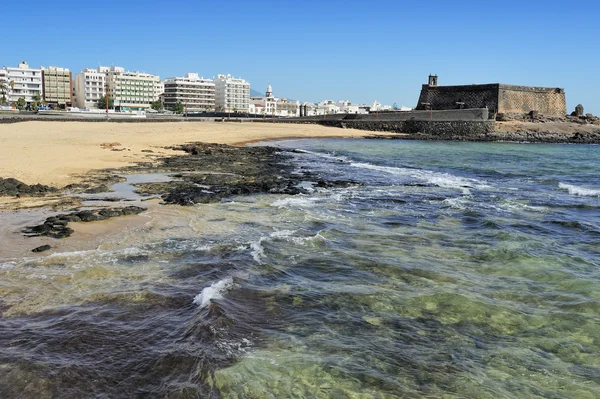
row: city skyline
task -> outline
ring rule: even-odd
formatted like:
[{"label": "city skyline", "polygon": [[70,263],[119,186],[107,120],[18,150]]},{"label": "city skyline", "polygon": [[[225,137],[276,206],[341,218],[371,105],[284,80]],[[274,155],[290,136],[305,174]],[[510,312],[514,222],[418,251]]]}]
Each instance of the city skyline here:
[{"label": "city skyline", "polygon": [[580,102],[587,112],[600,113],[600,101],[594,93],[600,82],[594,67],[600,57],[592,51],[599,30],[593,20],[599,6],[592,2],[578,2],[580,9],[564,2],[555,3],[506,1],[501,6],[464,1],[457,4],[438,1],[426,3],[377,1],[368,3],[331,1],[326,4],[310,1],[286,6],[270,1],[247,2],[233,1],[223,4],[176,2],[166,7],[155,1],[120,3],[109,1],[101,4],[87,3],[64,8],[45,7],[41,2],[28,3],[28,9],[12,3],[3,6],[5,32],[20,32],[23,28],[22,16],[27,15],[27,25],[44,27],[42,35],[10,35],[3,45],[1,65],[15,65],[24,60],[34,67],[53,65],[70,69],[74,73],[101,65],[118,65],[130,70],[159,75],[161,80],[194,72],[206,78],[227,74],[245,79],[260,93],[271,82],[278,96],[313,102],[327,99],[366,103],[376,100],[381,103],[416,106],[420,88],[430,73],[439,74],[439,85],[498,83],[565,88],[569,113]]}]

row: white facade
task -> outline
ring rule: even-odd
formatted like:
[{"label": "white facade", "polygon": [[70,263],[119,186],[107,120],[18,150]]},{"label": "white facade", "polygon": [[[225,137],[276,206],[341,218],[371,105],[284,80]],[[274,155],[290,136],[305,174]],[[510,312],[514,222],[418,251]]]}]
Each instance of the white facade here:
[{"label": "white facade", "polygon": [[374,101],[370,106],[370,111],[372,112],[383,111],[387,111],[392,110],[392,106],[387,105],[383,105],[376,101]]},{"label": "white facade", "polygon": [[286,99],[275,98],[273,95],[273,91],[271,85],[269,84],[266,91],[265,96],[257,97],[251,97],[248,112],[255,115],[261,115],[275,117],[288,117],[297,116],[299,113],[299,102],[297,101],[293,102]]},{"label": "white facade", "polygon": [[275,116],[277,108],[277,99],[273,95],[272,88],[270,84],[269,84],[266,91],[265,96],[255,97],[250,97],[250,101],[248,111],[251,114],[273,116]]},{"label": "white facade", "polygon": [[41,99],[43,95],[42,80],[42,69],[29,68],[29,65],[24,61],[19,64],[19,67],[3,67],[3,71],[2,78],[8,86],[6,97],[9,102],[17,101],[20,98],[24,98],[27,104],[34,101],[34,98],[37,94]]},{"label": "white facade", "polygon": [[317,105],[317,108],[322,110],[322,112],[317,114],[323,115],[322,114],[328,115],[326,114],[333,114],[340,113],[340,107],[334,102],[330,100],[326,100],[321,102]]},{"label": "white facade", "polygon": [[127,72],[121,67],[99,67],[99,71],[106,71],[106,81],[108,86],[109,98],[114,99],[114,104],[115,108],[123,110],[132,109],[141,109],[150,108],[151,103],[158,100],[160,93],[157,92],[161,89],[160,76],[137,72]]},{"label": "white facade", "polygon": [[177,102],[182,102],[189,112],[207,111],[215,109],[215,84],[211,79],[207,79],[200,77],[195,73],[189,73],[184,77],[165,78],[164,85],[164,90],[163,101],[166,108],[173,108]]},{"label": "white facade", "polygon": [[215,104],[218,111],[233,112],[246,112],[249,110],[250,96],[250,84],[241,78],[235,78],[230,75],[225,75],[221,74],[214,80],[215,86]]},{"label": "white facade", "polygon": [[74,103],[76,107],[83,108],[97,108],[98,100],[101,97],[105,96],[106,84],[106,74],[98,69],[84,69],[84,70],[76,74],[73,87],[74,93]]}]

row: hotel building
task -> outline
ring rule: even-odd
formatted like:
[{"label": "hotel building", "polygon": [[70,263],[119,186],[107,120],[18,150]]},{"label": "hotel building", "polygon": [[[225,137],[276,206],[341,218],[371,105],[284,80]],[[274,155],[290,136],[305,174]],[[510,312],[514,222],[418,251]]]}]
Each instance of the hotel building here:
[{"label": "hotel building", "polygon": [[158,100],[160,93],[156,93],[161,90],[160,76],[137,72],[126,72],[122,67],[100,67],[99,71],[105,71],[109,94],[110,98],[114,99],[114,103],[115,109],[124,111],[132,109],[137,110],[150,108],[151,103]]},{"label": "hotel building", "polygon": [[215,83],[211,80],[200,77],[195,73],[188,73],[183,77],[166,78],[164,82],[164,104],[166,108],[173,108],[177,102],[182,102],[189,112],[209,111],[215,109]]},{"label": "hotel building", "polygon": [[79,108],[97,108],[99,98],[105,96],[106,74],[98,69],[84,69],[84,70],[76,74],[74,81],[75,106]]},{"label": "hotel building", "polygon": [[235,78],[230,75],[219,74],[217,78],[214,80],[215,86],[215,104],[218,111],[233,112],[248,112],[250,100],[250,84],[241,78]]},{"label": "hotel building", "polygon": [[55,105],[61,108],[71,107],[73,102],[72,97],[72,73],[67,69],[50,66],[48,69],[42,69],[43,94],[43,98],[46,103]]}]

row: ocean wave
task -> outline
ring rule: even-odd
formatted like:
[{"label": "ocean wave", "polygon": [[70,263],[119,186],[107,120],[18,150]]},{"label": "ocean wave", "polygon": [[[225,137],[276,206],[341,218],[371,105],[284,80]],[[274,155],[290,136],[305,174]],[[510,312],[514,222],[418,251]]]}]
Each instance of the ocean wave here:
[{"label": "ocean wave", "polygon": [[266,238],[267,237],[262,237],[256,242],[254,242],[250,244],[250,248],[252,249],[251,254],[253,258],[257,263],[261,264],[263,263],[262,259],[265,255],[264,252],[264,248],[262,247],[262,243]]},{"label": "ocean wave", "polygon": [[368,163],[358,162],[351,162],[350,166],[358,168],[374,170],[398,176],[403,176],[417,179],[439,187],[455,189],[460,189],[466,195],[470,194],[469,188],[482,189],[489,188],[490,186],[478,180],[458,176],[447,173],[428,171],[428,170],[381,166]]},{"label": "ocean wave", "polygon": [[559,189],[567,190],[570,195],[583,196],[587,196],[600,197],[600,190],[587,188],[559,182]]},{"label": "ocean wave", "polygon": [[213,283],[209,287],[205,287],[200,294],[196,295],[193,300],[193,303],[199,306],[200,310],[204,308],[210,304],[211,299],[221,299],[223,294],[233,287],[233,277],[228,277]]},{"label": "ocean wave", "polygon": [[[326,238],[322,236],[319,232],[312,236],[305,237],[293,235],[297,232],[294,230],[278,230],[260,238],[256,241],[249,244],[251,250],[251,254],[254,260],[259,264],[264,264],[263,260],[266,256],[264,250],[263,243],[266,241],[281,240],[293,243],[299,245],[304,245],[314,240],[319,240],[326,241]],[[245,249],[243,246],[237,249]]]},{"label": "ocean wave", "polygon": [[357,162],[347,157],[331,154],[326,154],[304,150],[297,150],[300,152],[316,156],[333,161],[344,162],[353,167],[378,171],[398,176],[402,176],[420,180],[432,185],[440,187],[461,190],[464,195],[470,195],[470,189],[487,189],[491,187],[487,184],[479,180],[470,178],[465,178],[447,173],[430,171],[429,170],[406,168],[385,166],[381,166],[364,162]]}]

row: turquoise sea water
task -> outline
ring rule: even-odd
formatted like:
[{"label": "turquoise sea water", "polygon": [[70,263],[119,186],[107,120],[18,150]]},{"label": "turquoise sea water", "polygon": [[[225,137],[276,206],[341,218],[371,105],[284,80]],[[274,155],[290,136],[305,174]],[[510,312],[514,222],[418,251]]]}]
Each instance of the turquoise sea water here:
[{"label": "turquoise sea water", "polygon": [[299,149],[290,162],[318,179],[354,181],[345,188],[319,188],[307,180],[309,193],[297,196],[267,195],[233,198],[226,202],[187,208],[163,206],[150,213],[148,223],[98,243],[92,249],[18,258],[0,258],[0,290],[3,315],[0,319],[0,397],[137,397],[316,398],[600,398],[600,146],[425,142],[332,139],[328,140],[291,140],[274,143],[282,148]]}]

